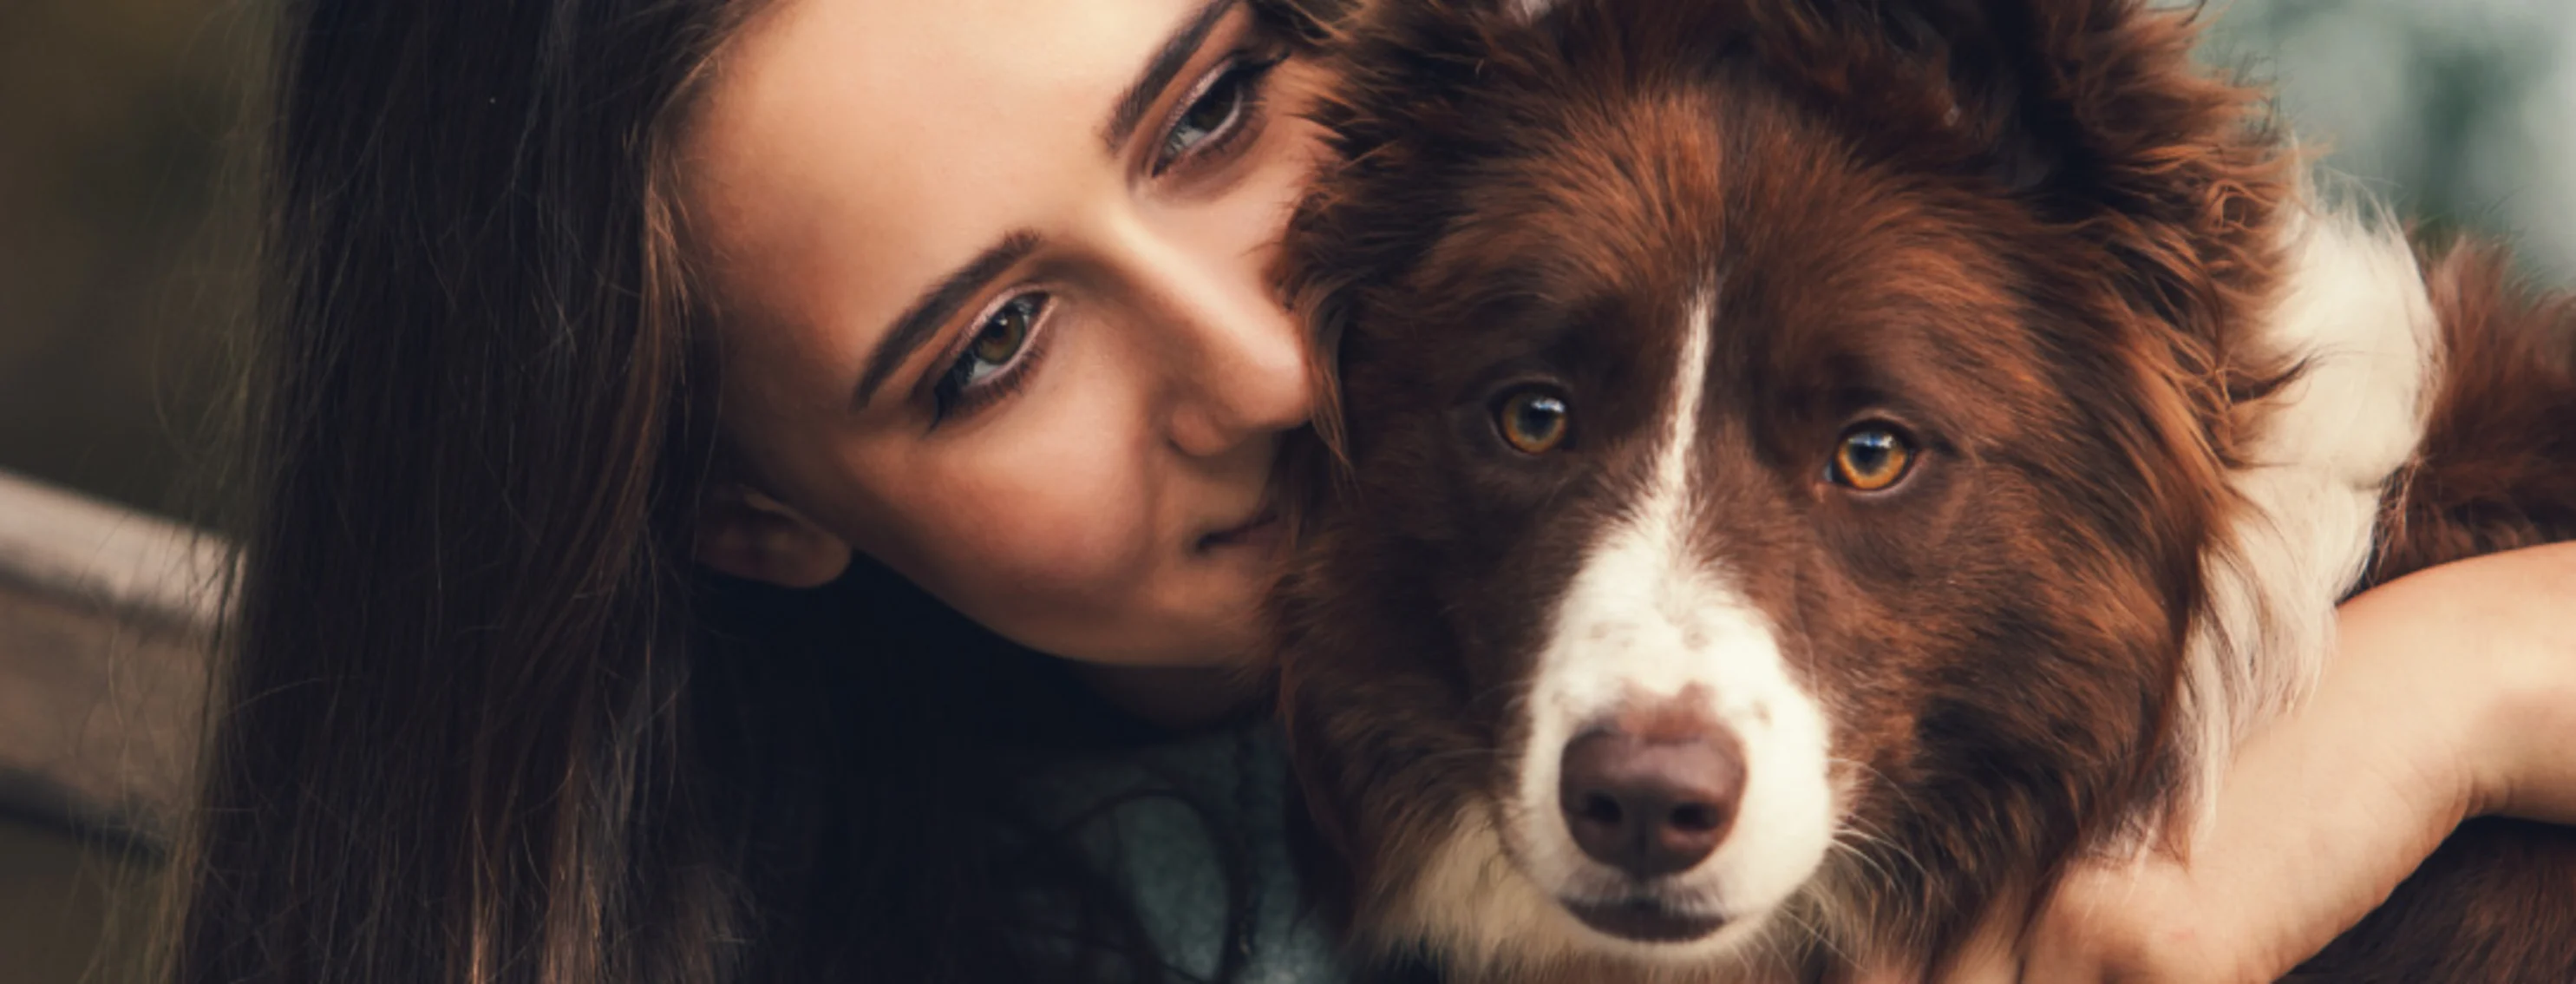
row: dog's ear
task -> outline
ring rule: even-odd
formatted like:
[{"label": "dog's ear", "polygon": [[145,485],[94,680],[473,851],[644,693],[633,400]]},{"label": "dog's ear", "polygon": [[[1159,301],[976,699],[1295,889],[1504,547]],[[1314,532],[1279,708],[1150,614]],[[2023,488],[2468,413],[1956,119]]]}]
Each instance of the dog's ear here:
[{"label": "dog's ear", "polygon": [[1859,144],[1906,170],[1984,175],[2043,220],[2091,236],[2139,275],[2123,288],[2140,307],[2195,335],[2209,339],[2231,293],[2240,299],[2269,267],[2276,210],[2293,194],[2295,160],[2263,111],[2259,94],[2195,63],[2191,52],[2200,32],[2199,11],[2142,0],[1752,0],[1754,47],[1766,73],[1803,90]]},{"label": "dog's ear", "polygon": [[2247,139],[2256,95],[2197,66],[2190,55],[2200,29],[2196,10],[2167,8],[2146,0],[1781,0],[1753,6],[1771,29],[1760,32],[1771,67],[1817,90],[1829,104],[1865,117],[1893,143],[1939,144],[1938,133],[1962,138],[1983,149],[1999,177],[2019,190],[2124,191],[2186,177],[2194,158],[2270,142],[2258,133]]}]

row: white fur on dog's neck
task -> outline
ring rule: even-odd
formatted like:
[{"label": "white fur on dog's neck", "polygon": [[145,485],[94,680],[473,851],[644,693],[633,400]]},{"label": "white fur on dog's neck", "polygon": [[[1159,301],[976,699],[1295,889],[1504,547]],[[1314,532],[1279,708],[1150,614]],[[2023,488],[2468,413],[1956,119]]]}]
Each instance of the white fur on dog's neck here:
[{"label": "white fur on dog's neck", "polygon": [[2333,650],[2335,604],[2359,579],[2371,552],[2383,493],[2420,444],[2439,353],[2439,328],[2416,256],[2401,229],[2368,206],[2336,208],[2305,190],[2285,208],[2285,273],[2260,341],[2301,369],[2296,379],[2271,397],[2236,408],[2252,439],[2239,448],[2245,463],[2228,477],[2238,505],[2204,558],[2205,591],[2211,603],[2189,641],[2178,739],[2188,772],[2174,802],[2150,806],[2112,850],[2134,853],[2162,842],[2186,847],[2212,816],[2217,784],[2240,739],[2304,698]]}]

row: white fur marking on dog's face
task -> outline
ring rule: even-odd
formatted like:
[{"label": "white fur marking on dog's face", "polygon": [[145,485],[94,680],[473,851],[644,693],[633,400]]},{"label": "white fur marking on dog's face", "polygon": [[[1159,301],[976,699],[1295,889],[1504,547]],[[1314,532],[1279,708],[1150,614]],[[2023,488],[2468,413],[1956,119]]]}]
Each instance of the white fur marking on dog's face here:
[{"label": "white fur marking on dog's face", "polygon": [[[1827,725],[1819,705],[1791,677],[1768,619],[1733,584],[1739,575],[1706,558],[1693,536],[1692,452],[1696,442],[1714,313],[1707,293],[1692,305],[1652,477],[1623,517],[1591,547],[1555,610],[1535,662],[1515,791],[1492,829],[1450,845],[1443,857],[1423,884],[1415,913],[1431,936],[1465,943],[1464,952],[1495,954],[1577,953],[1620,954],[1650,960],[1702,960],[1738,948],[1761,931],[1766,915],[1808,880],[1831,845],[1836,809],[1828,775]],[[1642,886],[1580,851],[1559,808],[1559,766],[1566,742],[1635,701],[1669,701],[1688,693],[1704,701],[1700,714],[1733,730],[1744,752],[1745,784],[1732,831],[1711,856],[1691,869]],[[1708,937],[1684,943],[1643,944],[1595,932],[1565,910],[1560,901],[1611,902],[1650,888],[1679,907],[1727,917],[1727,926]],[[1515,867],[1525,887],[1455,884],[1492,878],[1491,866]],[[1482,854],[1508,848],[1509,860]]]}]

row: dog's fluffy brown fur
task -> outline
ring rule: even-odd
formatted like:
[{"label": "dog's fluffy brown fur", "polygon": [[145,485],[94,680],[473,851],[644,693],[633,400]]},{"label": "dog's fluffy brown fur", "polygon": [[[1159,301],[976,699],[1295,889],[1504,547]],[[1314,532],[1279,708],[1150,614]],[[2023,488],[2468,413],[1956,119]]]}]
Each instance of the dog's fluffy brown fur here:
[{"label": "dog's fluffy brown fur", "polygon": [[[2428,258],[2361,210],[2324,201],[2248,90],[2193,65],[2194,15],[2115,0],[1382,0],[1332,24],[1326,66],[1341,84],[1318,112],[1342,155],[1294,223],[1286,252],[1296,300],[1318,326],[1339,412],[1324,423],[1339,477],[1308,520],[1310,546],[1281,594],[1283,699],[1293,750],[1361,954],[1426,954],[1461,980],[1576,980],[1824,976],[1858,953],[1937,964],[1991,906],[2040,896],[2080,852],[2181,848],[2234,739],[2294,701],[2331,649],[2332,604],[2354,591],[2443,560],[2576,536],[2576,317],[2565,298],[2515,292],[2495,252],[2468,245]],[[2576,837],[2564,829],[2482,820],[2465,828],[2385,908],[2307,969],[2334,981],[2576,980]],[[1624,879],[1570,849],[1551,793],[1566,736],[1651,699],[1742,736],[1750,786],[1728,843],[1693,872]],[[1915,451],[1901,484],[1865,494],[1829,480],[1834,442],[1861,426],[1893,428]],[[1497,401],[1537,388],[1570,407],[1564,445],[1531,455],[1496,439]],[[1620,905],[1719,929],[1697,941],[1645,942],[1589,926],[1568,905]]]}]

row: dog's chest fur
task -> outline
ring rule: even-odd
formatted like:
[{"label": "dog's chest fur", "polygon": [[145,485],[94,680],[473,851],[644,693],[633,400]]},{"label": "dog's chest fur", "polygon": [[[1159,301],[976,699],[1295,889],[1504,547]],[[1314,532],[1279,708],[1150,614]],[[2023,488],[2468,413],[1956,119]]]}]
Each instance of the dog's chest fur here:
[{"label": "dog's chest fur", "polygon": [[[1347,469],[1314,518],[1312,546],[1282,595],[1283,677],[1293,748],[1323,835],[1351,876],[1344,907],[1364,952],[1427,950],[1459,977],[1510,980],[1818,975],[1855,952],[1937,959],[1987,908],[2038,892],[2077,853],[2147,849],[2184,840],[2237,736],[2294,702],[2330,653],[2333,604],[2360,586],[2471,553],[2576,536],[2576,330],[2564,302],[2514,300],[2488,254],[2466,249],[2428,265],[2392,226],[2322,202],[2240,91],[2191,66],[2189,23],[2134,2],[1462,1],[1363,5],[1331,44],[1344,89],[1320,111],[1346,156],[1295,221],[1287,251],[1300,297],[1334,352],[1341,418],[1326,424]],[[1723,836],[1677,869],[1587,839],[1576,745],[1601,733],[1724,749]],[[2504,979],[2576,968],[2576,899],[2564,894],[2489,965],[2425,963],[2414,979]],[[2399,899],[2404,922],[2342,945],[2353,966],[2453,950],[2472,918]],[[2564,831],[2520,829],[2472,838],[2511,846],[2527,878],[2576,872]],[[1850,457],[1896,447],[1906,467],[1886,488],[1854,481]],[[2501,897],[2494,868],[2446,877]],[[1531,406],[1565,427],[1528,442]]]}]

